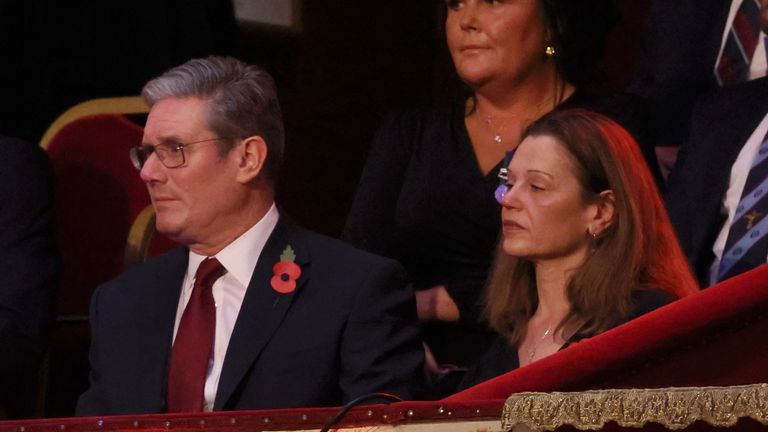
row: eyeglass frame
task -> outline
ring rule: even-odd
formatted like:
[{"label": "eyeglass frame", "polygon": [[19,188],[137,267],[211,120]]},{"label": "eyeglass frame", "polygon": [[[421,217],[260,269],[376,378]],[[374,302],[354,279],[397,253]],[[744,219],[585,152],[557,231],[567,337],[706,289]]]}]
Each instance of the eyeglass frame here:
[{"label": "eyeglass frame", "polygon": [[[167,168],[172,169],[185,165],[187,159],[183,148],[196,144],[222,140],[233,139],[228,137],[218,137],[187,143],[162,143],[154,146],[150,145],[140,145],[129,148],[129,157],[134,167],[140,171],[146,163],[150,156],[154,153],[156,153],[161,164]],[[165,159],[171,153],[163,153],[164,152],[180,151],[181,156],[181,163],[170,166],[166,164]],[[150,149],[142,163],[139,152],[145,152]],[[158,147],[163,148],[158,152]]]}]

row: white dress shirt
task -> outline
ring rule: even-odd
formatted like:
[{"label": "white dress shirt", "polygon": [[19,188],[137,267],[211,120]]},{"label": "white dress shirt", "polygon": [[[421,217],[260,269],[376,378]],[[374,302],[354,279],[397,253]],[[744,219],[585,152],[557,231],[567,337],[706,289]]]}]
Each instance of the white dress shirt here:
[{"label": "white dress shirt", "polygon": [[[765,76],[768,68],[768,62],[766,59],[766,49],[765,42],[766,34],[760,30],[758,37],[758,44],[753,55],[750,66],[749,76],[749,80],[755,79]],[[716,71],[717,65],[722,54],[726,41],[731,29],[735,16],[743,1],[755,1],[753,0],[733,0],[731,6],[722,38],[720,49],[714,66],[713,64],[713,71]]]},{"label": "white dress shirt", "polygon": [[[279,214],[274,203],[260,221],[215,255],[227,272],[213,284],[212,289],[216,310],[216,318],[214,347],[207,371],[204,394],[204,411],[212,411],[224,361],[230,338],[248,286],[260,255],[268,238],[274,229],[279,218]],[[182,315],[192,293],[195,274],[199,265],[206,257],[190,251],[187,270],[184,279],[176,316],[174,331],[174,342]]]},{"label": "white dress shirt", "polygon": [[721,210],[723,215],[727,215],[727,218],[713,246],[713,251],[715,259],[710,269],[710,275],[709,284],[711,285],[717,281],[719,266],[723,254],[729,231],[749,173],[750,169],[762,142],[768,132],[768,115],[766,115],[754,131],[740,151],[731,169],[729,184],[726,194],[723,201]]}]

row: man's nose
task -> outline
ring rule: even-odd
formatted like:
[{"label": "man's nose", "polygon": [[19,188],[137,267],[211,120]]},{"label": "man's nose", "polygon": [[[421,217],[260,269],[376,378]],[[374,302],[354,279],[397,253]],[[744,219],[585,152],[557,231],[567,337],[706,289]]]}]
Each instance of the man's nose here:
[{"label": "man's nose", "polygon": [[148,183],[155,181],[161,181],[164,176],[164,171],[165,167],[160,160],[156,152],[152,152],[147,158],[142,167],[140,171],[140,176],[143,181]]}]

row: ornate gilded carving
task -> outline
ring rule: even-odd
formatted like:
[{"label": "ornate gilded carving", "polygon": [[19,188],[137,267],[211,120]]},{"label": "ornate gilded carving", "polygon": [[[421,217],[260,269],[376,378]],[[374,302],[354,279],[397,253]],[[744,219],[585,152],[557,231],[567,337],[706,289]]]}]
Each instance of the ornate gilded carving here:
[{"label": "ornate gilded carving", "polygon": [[768,426],[768,384],[756,384],[747,386],[670,388],[652,389],[621,389],[543,393],[530,392],[513,394],[506,401],[502,415],[502,428],[506,431],[523,426],[535,431],[551,430],[564,425],[570,425],[581,430],[597,430],[611,420],[625,427],[641,427],[649,422],[659,423],[670,429],[683,429],[699,419],[715,426],[732,426],[741,418],[751,418]]}]

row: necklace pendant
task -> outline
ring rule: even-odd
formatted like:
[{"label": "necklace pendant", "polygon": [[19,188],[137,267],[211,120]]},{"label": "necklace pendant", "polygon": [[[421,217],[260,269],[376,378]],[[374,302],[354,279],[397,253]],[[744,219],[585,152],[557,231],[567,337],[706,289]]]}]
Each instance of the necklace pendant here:
[{"label": "necklace pendant", "polygon": [[493,138],[496,143],[500,143],[502,142],[502,138],[501,135],[497,134]]}]

